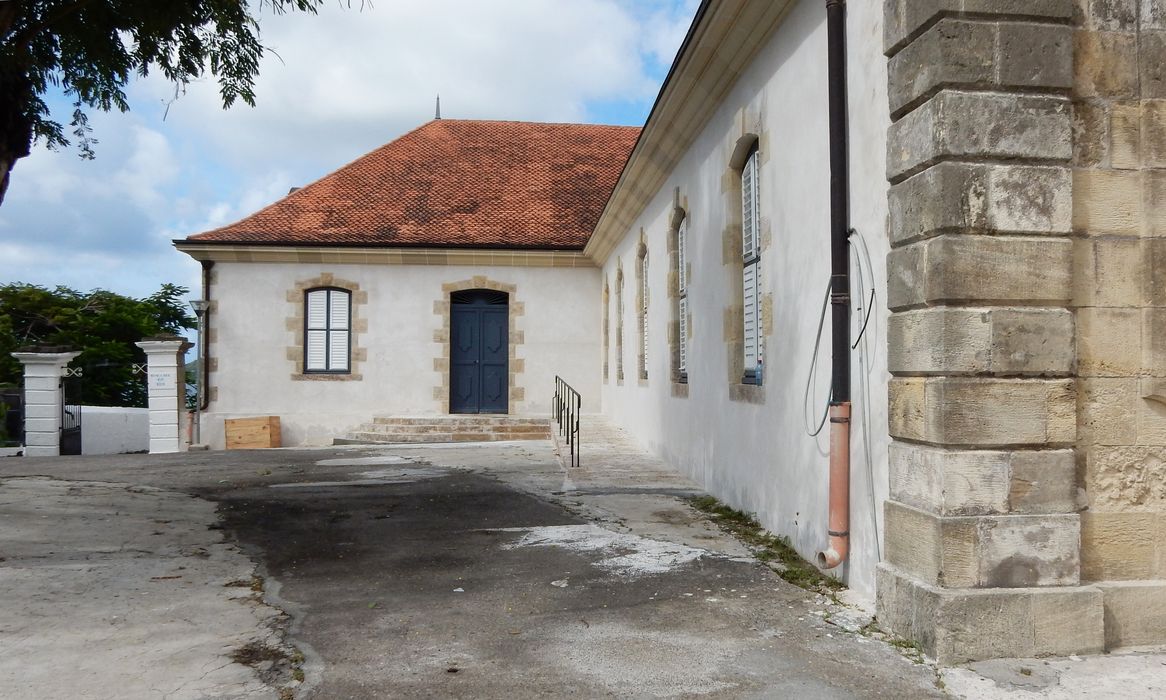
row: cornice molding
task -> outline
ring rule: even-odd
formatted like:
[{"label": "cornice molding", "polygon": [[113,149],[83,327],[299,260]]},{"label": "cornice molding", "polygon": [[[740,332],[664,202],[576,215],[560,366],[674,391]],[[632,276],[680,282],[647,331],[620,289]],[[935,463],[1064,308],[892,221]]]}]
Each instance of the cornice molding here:
[{"label": "cornice molding", "polygon": [[313,246],[309,247],[197,243],[179,240],[174,242],[175,248],[199,261],[263,263],[348,264],[397,265],[488,266],[575,268],[594,268],[595,264],[580,251],[481,249],[338,247]]}]

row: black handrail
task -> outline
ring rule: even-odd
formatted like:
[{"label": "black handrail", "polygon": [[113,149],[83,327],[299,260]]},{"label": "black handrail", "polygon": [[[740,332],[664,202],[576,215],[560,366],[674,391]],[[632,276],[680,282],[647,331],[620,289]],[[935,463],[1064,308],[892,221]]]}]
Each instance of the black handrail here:
[{"label": "black handrail", "polygon": [[579,445],[580,427],[581,397],[579,393],[569,385],[561,377],[555,376],[555,390],[553,402],[553,416],[558,426],[559,434],[565,438],[570,450],[570,466],[577,468],[580,464],[580,449]]}]

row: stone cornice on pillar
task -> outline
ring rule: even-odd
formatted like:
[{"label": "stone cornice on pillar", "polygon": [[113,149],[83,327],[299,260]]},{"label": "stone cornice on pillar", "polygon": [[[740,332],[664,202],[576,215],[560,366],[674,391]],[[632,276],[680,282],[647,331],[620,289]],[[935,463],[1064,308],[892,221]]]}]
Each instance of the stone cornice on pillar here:
[{"label": "stone cornice on pillar", "polygon": [[53,366],[57,368],[58,377],[61,370],[74,359],[81,354],[78,350],[69,352],[14,352],[9,354],[26,366],[34,365],[39,366]]}]

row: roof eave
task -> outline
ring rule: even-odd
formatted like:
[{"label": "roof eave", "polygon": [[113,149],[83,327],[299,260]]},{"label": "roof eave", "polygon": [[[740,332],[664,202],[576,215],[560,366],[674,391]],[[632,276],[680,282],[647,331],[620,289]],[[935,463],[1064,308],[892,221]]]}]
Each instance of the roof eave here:
[{"label": "roof eave", "polygon": [[[703,0],[663,84],[643,129],[584,250],[585,254],[598,265],[603,265],[623,235],[670,176],[676,165],[748,66],[785,17],[794,0],[775,0],[761,3],[748,0]],[[735,45],[737,52],[729,56],[721,48]]]}]

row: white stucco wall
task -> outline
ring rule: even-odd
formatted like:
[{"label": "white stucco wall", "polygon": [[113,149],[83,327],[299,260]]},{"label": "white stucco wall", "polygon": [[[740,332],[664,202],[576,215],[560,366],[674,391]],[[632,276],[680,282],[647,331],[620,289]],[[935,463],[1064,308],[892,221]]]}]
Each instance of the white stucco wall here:
[{"label": "white stucco wall", "polygon": [[[215,304],[210,321],[212,369],[209,381],[215,395],[204,415],[202,439],[213,447],[223,447],[225,418],[272,415],[281,417],[282,445],[324,444],[378,415],[407,416],[441,414],[441,400],[433,392],[442,383],[442,372],[435,369],[434,360],[442,355],[442,344],[433,340],[444,319],[435,312],[435,303],[448,297],[441,285],[484,275],[491,282],[516,286],[509,303],[522,303],[524,312],[516,317],[516,328],[523,338],[516,351],[524,366],[515,383],[525,391],[515,408],[516,415],[549,416],[555,374],[560,374],[583,394],[584,410],[599,411],[599,320],[596,314],[600,292],[597,268],[486,267],[370,264],[366,265],[218,262],[215,266],[211,297]],[[288,348],[302,332],[302,327],[289,328],[288,319],[302,301],[287,300],[296,282],[320,277],[324,273],[356,283],[369,299],[356,313],[367,321],[367,331],[360,334],[356,344],[367,351],[367,358],[356,367],[360,381],[293,381],[294,362],[288,358]]]},{"label": "white stucco wall", "polygon": [[82,455],[123,454],[149,451],[149,408],[133,408],[82,406]]},{"label": "white stucco wall", "polygon": [[[823,3],[807,0],[794,7],[606,262],[602,273],[612,287],[610,374],[603,386],[604,411],[648,447],[732,506],[755,513],[768,529],[789,537],[800,553],[810,559],[825,545],[828,486],[828,427],[816,439],[805,434],[803,399],[829,267],[829,190],[826,23]],[[887,389],[883,263],[888,247],[886,232],[885,130],[889,123],[880,3],[850,3],[848,20],[849,50],[852,222],[867,242],[876,279],[868,277],[862,307],[873,284],[879,296],[861,353],[854,354],[851,518],[852,556],[841,573],[855,592],[872,598],[880,523],[875,527],[886,485]],[[773,240],[762,256],[763,293],[773,294],[773,326],[765,330],[764,405],[729,400],[727,348],[723,328],[726,307],[740,303],[731,296],[740,267],[723,264],[723,232],[730,217],[721,187],[744,110],[747,119],[760,116],[762,136],[761,211]],[[672,397],[667,334],[671,313],[668,284],[667,240],[673,192],[677,186],[688,204],[690,337],[688,398]],[[646,388],[637,381],[636,253],[641,227],[646,234],[650,261],[649,376]],[[615,283],[617,258],[623,262],[624,383],[616,383]],[[830,341],[827,321],[811,412],[815,423],[828,395]]]}]

